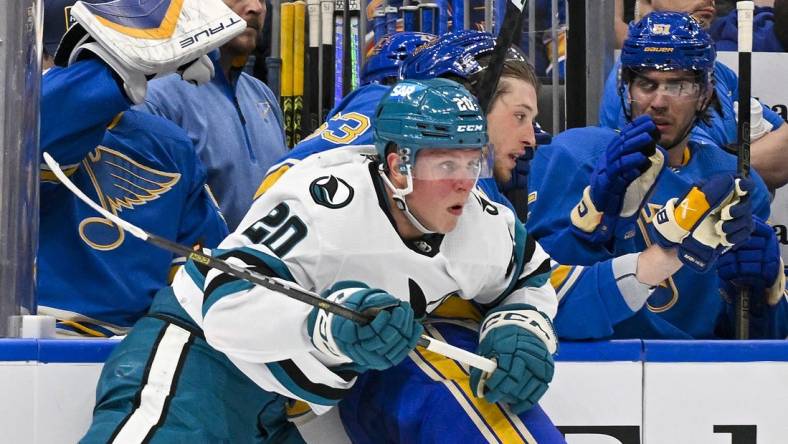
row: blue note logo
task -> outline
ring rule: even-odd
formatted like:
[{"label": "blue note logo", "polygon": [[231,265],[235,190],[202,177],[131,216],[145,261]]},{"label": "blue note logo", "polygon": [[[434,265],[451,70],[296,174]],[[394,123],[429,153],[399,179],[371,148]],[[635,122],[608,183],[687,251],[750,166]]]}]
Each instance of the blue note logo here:
[{"label": "blue note logo", "polygon": [[[99,146],[82,161],[82,166],[94,187],[100,204],[103,208],[116,215],[125,210],[132,210],[158,198],[172,189],[181,178],[180,174],[156,170],[133,160],[124,154],[103,146]],[[82,220],[79,225],[79,233],[84,242],[96,250],[107,251],[116,249],[122,244],[125,238],[124,230],[107,219],[100,217],[89,217]]]},{"label": "blue note logo", "polygon": [[331,175],[329,176],[323,176],[316,179],[311,183],[309,188],[311,196],[317,204],[333,209],[342,208],[350,203],[354,195],[354,190],[342,179]]}]

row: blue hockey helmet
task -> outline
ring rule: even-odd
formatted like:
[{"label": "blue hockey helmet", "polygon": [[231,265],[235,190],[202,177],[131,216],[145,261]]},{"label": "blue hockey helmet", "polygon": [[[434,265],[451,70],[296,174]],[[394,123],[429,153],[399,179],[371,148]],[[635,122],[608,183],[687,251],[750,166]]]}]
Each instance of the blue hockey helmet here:
[{"label": "blue hockey helmet", "polygon": [[[400,68],[400,78],[409,79],[427,79],[439,77],[453,77],[469,81],[473,83],[477,80],[477,76],[487,67],[478,61],[486,55],[491,54],[495,44],[495,39],[491,33],[468,30],[461,30],[448,33],[440,37],[434,42],[417,50],[415,54],[407,59]],[[509,48],[506,59],[526,62],[526,58],[520,50],[514,46]]]},{"label": "blue hockey helmet", "polygon": [[403,170],[406,165],[412,167],[419,150],[423,148],[458,149],[484,149],[488,142],[485,117],[476,99],[461,85],[451,80],[438,78],[421,80],[404,80],[397,83],[380,101],[375,112],[374,139],[377,152],[385,164],[386,149],[393,143],[401,150],[405,150]]},{"label": "blue hockey helmet", "polygon": [[388,80],[397,80],[400,66],[405,59],[416,51],[416,49],[437,39],[436,35],[419,32],[399,32],[384,36],[373,48],[370,55],[362,69],[361,76],[361,83],[366,84],[374,82],[384,83]]},{"label": "blue hockey helmet", "polygon": [[622,70],[640,71],[644,69],[665,70],[689,70],[705,75],[708,79],[713,70],[716,57],[714,43],[708,33],[702,29],[701,25],[688,14],[675,12],[652,12],[636,23],[630,25],[627,38],[624,42],[621,55]]}]

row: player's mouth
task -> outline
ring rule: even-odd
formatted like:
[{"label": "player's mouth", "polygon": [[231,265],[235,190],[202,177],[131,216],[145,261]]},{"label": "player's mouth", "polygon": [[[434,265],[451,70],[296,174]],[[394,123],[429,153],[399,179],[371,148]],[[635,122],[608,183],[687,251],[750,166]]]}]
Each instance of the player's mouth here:
[{"label": "player's mouth", "polygon": [[709,25],[713,19],[715,15],[715,10],[713,6],[708,6],[701,8],[697,9],[691,14],[701,25],[705,27]]},{"label": "player's mouth", "polygon": [[462,214],[464,205],[453,205],[448,208],[449,213],[455,216],[459,216]]},{"label": "player's mouth", "polygon": [[671,128],[672,128],[672,124],[668,121],[654,119],[654,123],[658,130],[663,134]]},{"label": "player's mouth", "polygon": [[516,165],[517,159],[522,153],[510,153],[508,156],[509,159],[511,163],[511,167],[508,169],[513,169]]},{"label": "player's mouth", "polygon": [[256,32],[260,32],[261,28],[261,23],[257,20],[247,20],[247,28],[250,28],[256,31]]}]

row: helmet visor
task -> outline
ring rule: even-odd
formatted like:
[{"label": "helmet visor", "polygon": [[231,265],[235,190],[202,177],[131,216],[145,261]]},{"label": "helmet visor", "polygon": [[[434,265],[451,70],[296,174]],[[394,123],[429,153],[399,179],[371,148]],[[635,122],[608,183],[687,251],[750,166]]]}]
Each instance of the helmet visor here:
[{"label": "helmet visor", "polygon": [[658,95],[663,95],[675,101],[696,101],[700,96],[703,90],[703,86],[699,78],[685,78],[661,80],[657,80],[641,74],[635,74],[628,86],[631,98],[633,102],[649,103]]},{"label": "helmet visor", "polygon": [[413,178],[421,180],[474,180],[492,177],[493,155],[493,146],[488,144],[479,149],[437,147],[433,148],[421,147],[418,151],[411,172]]}]

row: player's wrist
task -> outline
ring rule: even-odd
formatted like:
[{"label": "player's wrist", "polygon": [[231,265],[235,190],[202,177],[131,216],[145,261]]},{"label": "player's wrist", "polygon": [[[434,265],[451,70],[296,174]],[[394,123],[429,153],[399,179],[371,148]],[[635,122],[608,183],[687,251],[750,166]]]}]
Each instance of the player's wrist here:
[{"label": "player's wrist", "polygon": [[591,196],[591,187],[587,186],[584,190],[581,199],[575,207],[571,210],[570,217],[573,231],[581,238],[592,244],[603,244],[611,239],[615,231],[615,217],[606,214],[599,210]]},{"label": "player's wrist", "polygon": [[768,306],[776,306],[784,298],[788,298],[788,291],[786,288],[786,283],[785,266],[781,257],[780,261],[780,265],[777,276],[774,281],[774,282],[770,287],[766,289],[766,298]]},{"label": "player's wrist", "polygon": [[497,328],[511,325],[527,331],[542,341],[550,354],[554,354],[557,350],[558,346],[558,340],[551,320],[543,313],[530,304],[508,304],[497,307],[487,313],[480,327],[479,336],[479,343],[483,342],[488,333]]}]

